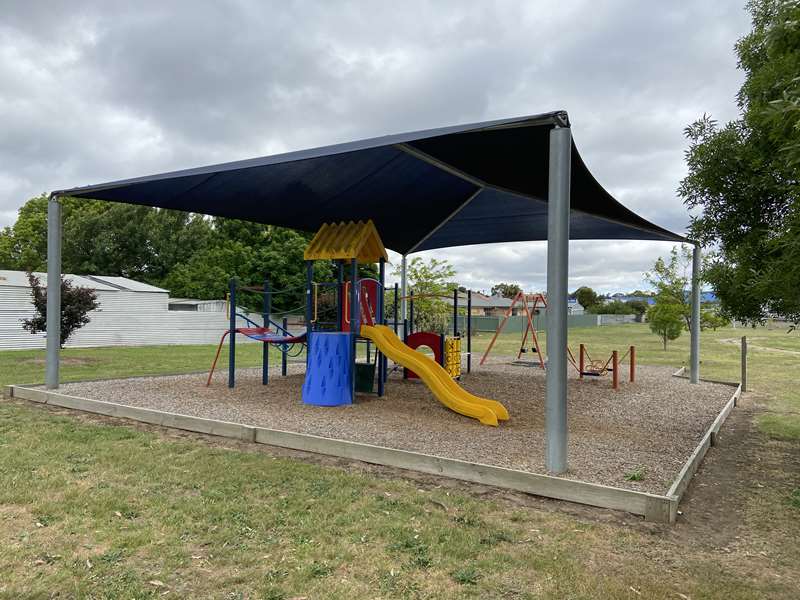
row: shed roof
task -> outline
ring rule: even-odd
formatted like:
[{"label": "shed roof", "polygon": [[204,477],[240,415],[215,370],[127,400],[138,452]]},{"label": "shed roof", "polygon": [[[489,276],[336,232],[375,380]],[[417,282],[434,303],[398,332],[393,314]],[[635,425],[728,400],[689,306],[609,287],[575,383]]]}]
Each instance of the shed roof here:
[{"label": "shed roof", "polygon": [[[168,208],[284,226],[313,233],[324,223],[373,220],[386,247],[402,253],[446,247],[497,242],[547,240],[547,215],[549,132],[553,127],[569,125],[566,111],[555,112],[406,133],[305,150],[64,190],[59,194]],[[591,175],[573,142],[571,163],[571,239],[631,239],[684,241],[683,237],[641,218],[614,199]]]}]

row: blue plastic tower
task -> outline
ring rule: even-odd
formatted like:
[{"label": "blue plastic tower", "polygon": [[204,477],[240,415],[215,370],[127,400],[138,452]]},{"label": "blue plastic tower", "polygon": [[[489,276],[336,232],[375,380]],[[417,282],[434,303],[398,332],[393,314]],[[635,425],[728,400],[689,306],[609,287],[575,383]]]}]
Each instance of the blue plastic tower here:
[{"label": "blue plastic tower", "polygon": [[302,390],[302,399],[305,404],[324,406],[335,406],[353,404],[353,352],[354,346],[350,332],[312,332],[308,346],[310,350],[305,379]]}]

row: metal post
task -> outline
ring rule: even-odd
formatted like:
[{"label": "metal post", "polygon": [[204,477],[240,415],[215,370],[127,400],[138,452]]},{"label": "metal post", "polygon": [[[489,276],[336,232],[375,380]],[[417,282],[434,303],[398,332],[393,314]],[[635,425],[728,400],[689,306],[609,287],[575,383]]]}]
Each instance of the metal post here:
[{"label": "metal post", "polygon": [[[271,302],[271,291],[269,281],[265,278],[264,282],[263,297],[263,312],[262,316],[264,328],[269,328],[270,324]],[[262,385],[267,385],[269,377],[269,353],[270,345],[262,342]]]},{"label": "metal post", "polygon": [[701,254],[700,245],[696,243],[693,250],[692,271],[691,308],[691,325],[690,356],[690,382],[694,384],[699,383],[700,373],[700,284]]},{"label": "metal post", "polygon": [[[287,354],[288,346],[284,344],[284,351],[280,354],[282,355],[281,362],[281,372],[282,376],[287,376]],[[283,317],[282,321],[283,335],[288,335],[288,317]]]},{"label": "metal post", "polygon": [[629,351],[630,356],[629,371],[629,381],[634,384],[635,381],[636,357],[636,351],[635,346],[630,346]]},{"label": "metal post", "polygon": [[453,335],[454,337],[458,336],[458,289],[456,288],[453,295],[454,296],[453,303]]},{"label": "metal post", "polygon": [[567,309],[571,162],[571,131],[569,127],[556,127],[550,131],[548,202],[547,298],[547,350],[548,358],[546,384],[545,418],[546,432],[546,467],[551,473],[558,474],[567,471],[567,440],[568,434],[567,411]]},{"label": "metal post", "polygon": [[312,299],[313,277],[313,261],[306,261],[306,298],[305,313],[306,335],[306,357],[307,367],[310,360],[312,337]]},{"label": "metal post", "polygon": [[343,313],[344,299],[344,265],[343,261],[337,261],[337,280],[338,284],[337,289],[337,331],[343,331],[343,321],[344,317]]},{"label": "metal post", "polygon": [[60,351],[61,279],[62,214],[60,199],[56,196],[51,195],[48,202],[47,267],[47,296],[46,345],[46,373],[45,381],[47,389],[57,389],[59,385]]},{"label": "metal post", "polygon": [[409,294],[409,312],[408,323],[407,325],[409,329],[408,334],[414,334],[414,293],[412,289]]},{"label": "metal post", "polygon": [[236,282],[235,278],[229,278],[229,285],[230,308],[229,313],[229,362],[228,387],[232,389],[235,385],[235,348],[236,326]]},{"label": "metal post", "polygon": [[[401,262],[401,272],[400,293],[401,297],[400,302],[400,316],[399,321],[404,323],[404,327],[407,316],[407,311],[406,296],[408,295],[407,288],[407,256],[403,254]],[[406,333],[404,330],[404,337]]]},{"label": "metal post", "polygon": [[394,290],[394,332],[396,336],[398,333],[398,328],[400,320],[399,310],[398,305],[399,296],[398,289],[398,285],[399,284],[395,283]]},{"label": "metal post", "polygon": [[612,387],[615,391],[619,389],[619,356],[617,350],[612,350]]},{"label": "metal post", "polygon": [[748,349],[747,344],[747,340],[746,336],[742,336],[741,341],[741,391],[746,393],[747,389],[747,353]]},{"label": "metal post", "polygon": [[[356,259],[351,259],[351,266],[350,306],[350,331],[352,342],[352,351],[353,363],[357,362],[357,340],[359,332],[359,316],[358,281],[358,268]],[[351,369],[351,388],[352,398],[355,398],[355,365]]]},{"label": "metal post", "polygon": [[[377,302],[378,302],[377,312],[378,312],[376,323],[383,325],[385,322],[385,260],[382,256],[379,261],[379,286]],[[376,358],[378,375],[378,396],[383,398],[385,390],[384,386],[386,378],[385,373],[387,368],[386,359],[379,351]]]},{"label": "metal post", "polygon": [[585,344],[581,343],[579,346],[579,379],[583,379],[585,371]]},{"label": "metal post", "polygon": [[471,342],[472,330],[471,323],[472,301],[472,295],[471,290],[468,290],[467,295],[467,311],[466,322],[467,338],[466,342],[467,354],[467,373],[471,373]]}]

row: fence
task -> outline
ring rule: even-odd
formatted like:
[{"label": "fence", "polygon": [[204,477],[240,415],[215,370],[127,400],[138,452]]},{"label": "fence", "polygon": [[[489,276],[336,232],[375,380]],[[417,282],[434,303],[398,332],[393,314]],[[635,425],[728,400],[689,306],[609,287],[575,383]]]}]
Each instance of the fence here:
[{"label": "fence", "polygon": [[[592,327],[636,322],[636,315],[605,315],[583,314],[581,315],[568,315],[567,323],[569,328]],[[503,317],[472,316],[472,331],[477,332],[495,332]],[[525,330],[526,316],[518,315],[509,318],[504,328],[504,332],[521,334]],[[545,330],[547,325],[547,314],[534,315],[534,325],[537,330]],[[465,316],[458,316],[458,331],[466,331]],[[449,330],[452,330],[452,316],[449,321]]]}]

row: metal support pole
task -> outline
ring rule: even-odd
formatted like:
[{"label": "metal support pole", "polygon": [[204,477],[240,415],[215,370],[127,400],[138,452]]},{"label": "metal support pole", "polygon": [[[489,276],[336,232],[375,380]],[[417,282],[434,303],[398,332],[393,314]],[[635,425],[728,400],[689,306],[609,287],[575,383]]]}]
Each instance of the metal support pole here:
[{"label": "metal support pole", "polygon": [[700,281],[701,259],[701,250],[699,244],[695,244],[693,249],[692,262],[691,316],[690,365],[690,383],[697,384],[700,378]]},{"label": "metal support pole", "polygon": [[[376,323],[383,325],[385,321],[385,259],[381,257],[379,261],[379,285],[377,303],[378,302]],[[376,358],[378,375],[378,396],[383,398],[385,390],[384,386],[386,378],[385,374],[387,366],[385,356],[376,350],[377,354]]]},{"label": "metal support pole", "polygon": [[409,328],[408,334],[414,334],[414,293],[411,289],[409,296],[409,305],[408,330]]},{"label": "metal support pole", "polygon": [[[280,354],[282,355],[281,362],[281,372],[282,376],[287,376],[287,352],[288,346],[284,346],[284,351]],[[282,321],[283,335],[288,335],[288,317],[283,317]]]},{"label": "metal support pole", "polygon": [[394,332],[396,336],[398,334],[398,330],[399,322],[401,321],[399,313],[398,303],[399,297],[398,289],[398,285],[399,284],[395,283],[394,290]]},{"label": "metal support pole", "polygon": [[338,284],[337,289],[337,331],[343,331],[343,321],[344,317],[343,313],[344,299],[344,265],[343,261],[337,261],[337,280]]},{"label": "metal support pole", "polygon": [[[350,306],[350,331],[352,342],[353,363],[357,362],[357,340],[359,331],[359,322],[358,273],[357,259],[351,259],[351,266]],[[355,398],[355,365],[351,370],[351,388],[352,398]]]},{"label": "metal support pole", "polygon": [[548,202],[547,298],[547,350],[548,358],[546,384],[545,418],[546,432],[546,467],[549,472],[557,474],[567,471],[567,440],[568,434],[567,411],[567,311],[571,159],[571,131],[569,127],[556,127],[550,131]]},{"label": "metal support pole", "polygon": [[629,351],[630,356],[629,371],[629,382],[634,383],[635,381],[636,359],[636,351],[635,346],[630,346]]},{"label": "metal support pole", "polygon": [[454,337],[458,336],[458,289],[456,288],[453,294],[453,335]]},{"label": "metal support pole", "polygon": [[305,313],[306,335],[306,361],[308,365],[310,359],[312,340],[312,299],[313,277],[313,261],[306,261],[306,294]]},{"label": "metal support pole", "polygon": [[230,299],[229,320],[229,362],[228,387],[232,389],[235,385],[235,348],[236,326],[236,281],[234,277],[229,280],[229,295]]},{"label": "metal support pole", "polygon": [[55,389],[59,387],[61,317],[61,269],[62,225],[62,209],[60,201],[57,196],[51,195],[48,202],[47,267],[46,369],[45,380],[47,389]]},{"label": "metal support pole", "polygon": [[585,371],[585,344],[581,343],[579,346],[579,363],[578,361],[579,369],[579,379],[583,379]]},{"label": "metal support pole", "polygon": [[471,325],[472,301],[472,294],[471,290],[468,290],[467,295],[467,309],[466,324],[467,338],[466,342],[467,354],[467,373],[471,373],[471,345],[472,329]]},{"label": "metal support pole", "polygon": [[[400,302],[400,316],[399,321],[405,324],[405,321],[407,317],[407,311],[406,296],[408,295],[407,288],[407,258],[404,254],[401,261],[401,272],[400,293],[401,297]],[[407,334],[404,330],[404,336]]]},{"label": "metal support pole", "polygon": [[747,340],[746,336],[742,336],[741,341],[741,392],[747,392],[747,355],[748,349],[747,344]]},{"label": "metal support pole", "polygon": [[[263,312],[262,316],[264,328],[269,328],[270,324],[271,302],[271,291],[269,281],[265,278],[264,282],[263,297]],[[267,385],[269,378],[269,353],[270,345],[262,342],[262,385]]]}]

